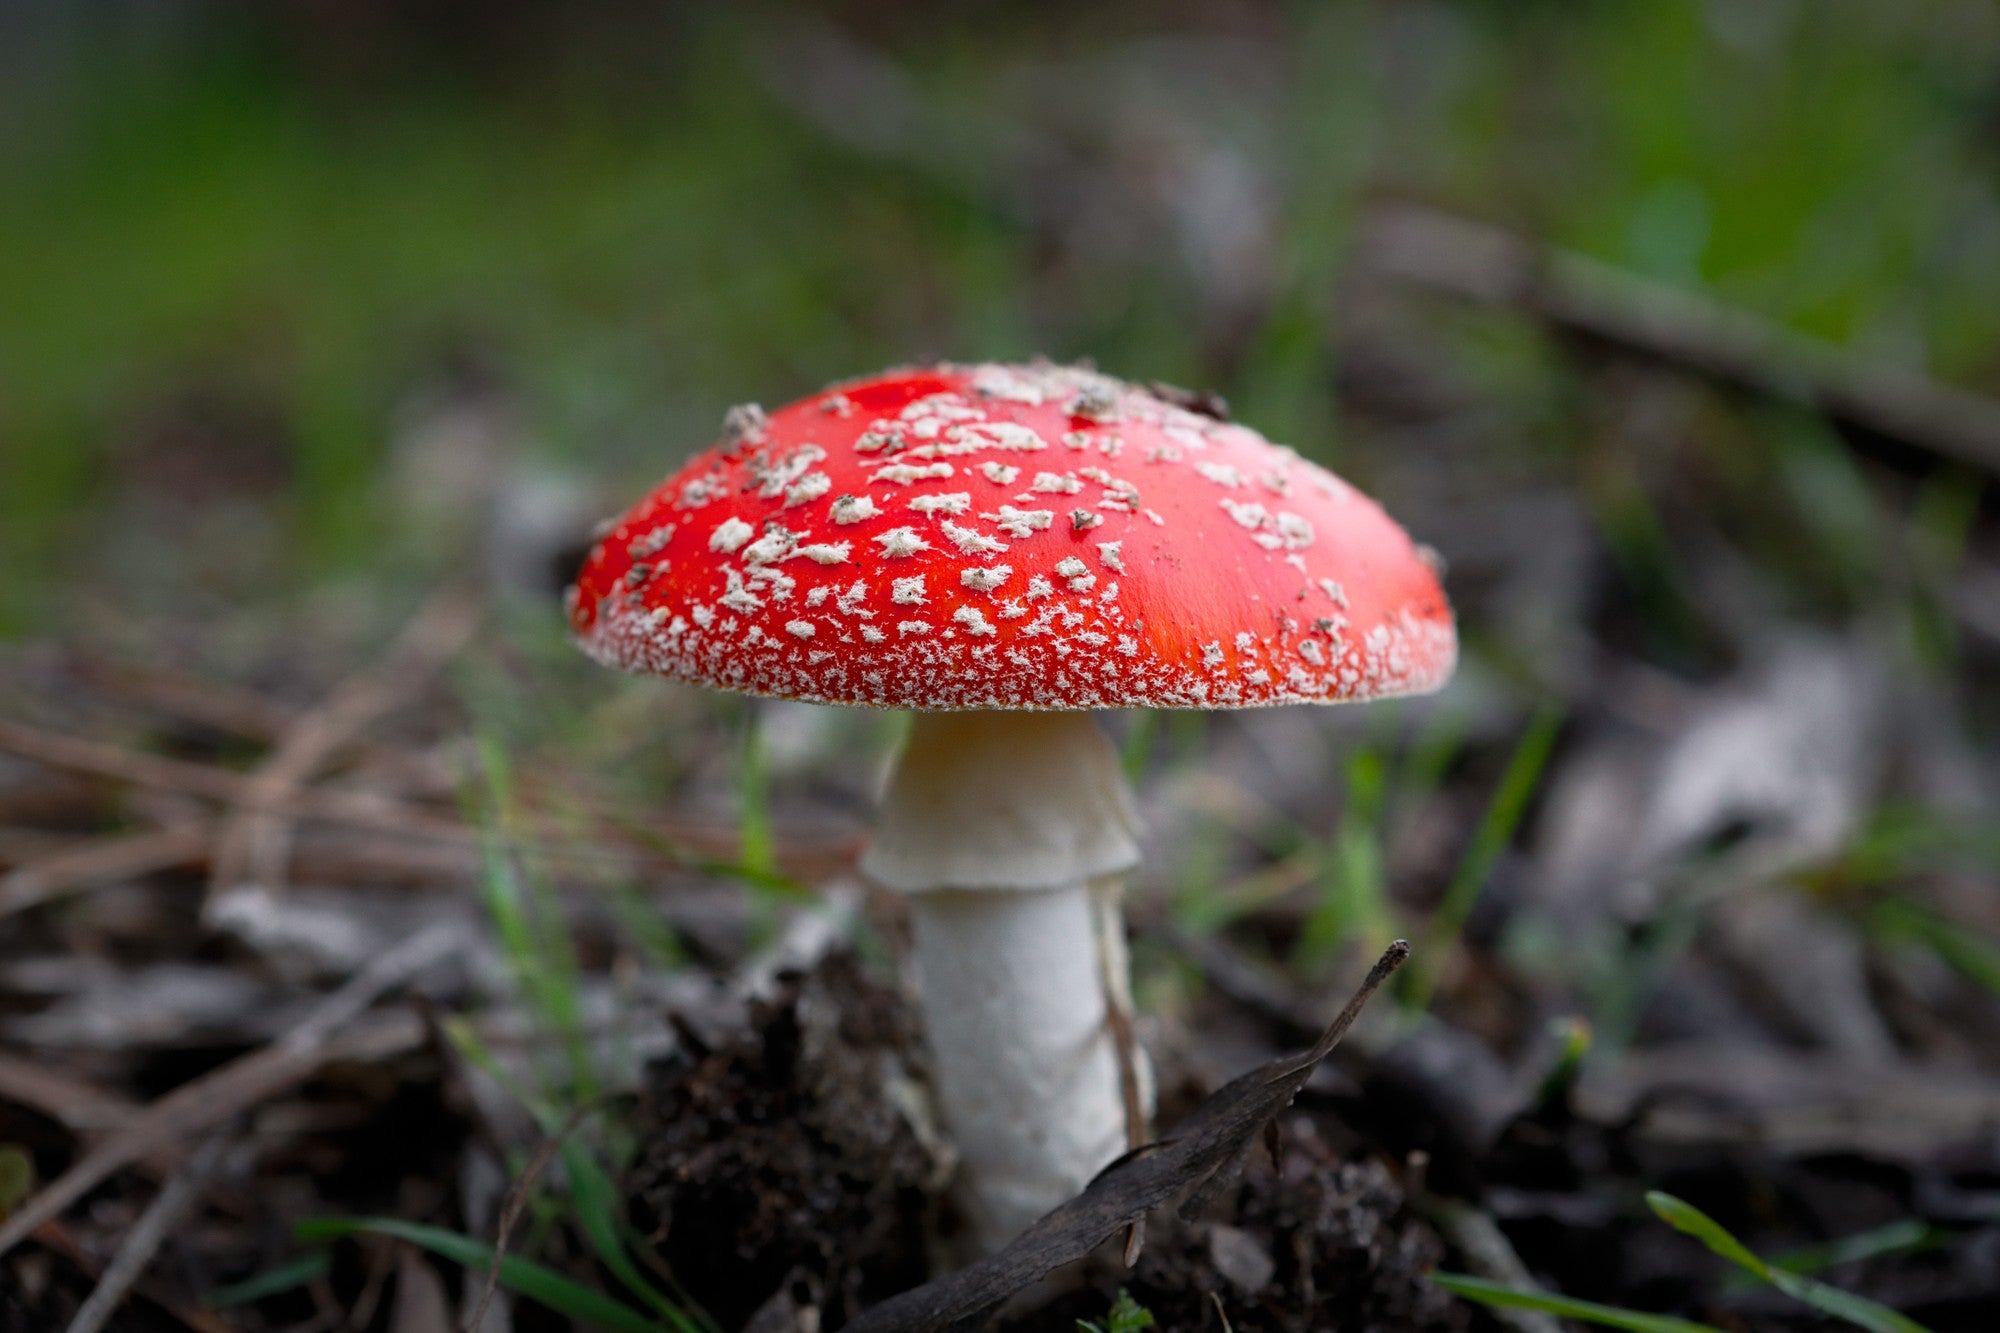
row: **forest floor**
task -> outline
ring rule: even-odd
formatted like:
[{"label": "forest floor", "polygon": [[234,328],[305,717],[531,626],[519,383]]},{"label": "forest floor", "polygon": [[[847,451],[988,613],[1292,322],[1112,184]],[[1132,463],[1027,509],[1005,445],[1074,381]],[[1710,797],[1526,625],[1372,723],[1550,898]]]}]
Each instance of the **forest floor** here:
[{"label": "forest floor", "polygon": [[[1787,1274],[1806,1274],[1942,1330],[1989,1330],[2000,1307],[2000,849],[1993,839],[1996,536],[1987,512],[1926,480],[1907,441],[1819,433],[1759,473],[1708,448],[1759,408],[1754,391],[1591,341],[1576,363],[1605,408],[1676,423],[1645,462],[1652,505],[1624,549],[1593,538],[1573,496],[1541,477],[1497,489],[1390,478],[1417,532],[1450,535],[1453,594],[1473,652],[1438,699],[1360,709],[1110,716],[1152,830],[1130,908],[1143,1020],[1168,1141],[1232,1079],[1313,1042],[1381,947],[1407,934],[1415,954],[1328,1058],[1240,1117],[1235,1162],[1175,1158],[1172,1194],[1197,1194],[1046,1279],[983,1289],[1003,1328],[1227,1328],[1552,1329],[1555,1306],[1497,1311],[1447,1292],[1437,1272],[1732,1329],[1814,1329],[1835,1312],[1906,1328]],[[274,1330],[512,1328],[832,1329],[927,1279],[950,1160],[929,1119],[900,946],[904,909],[852,872],[894,717],[738,701],[598,673],[563,644],[553,594],[569,531],[556,524],[540,555],[518,530],[486,574],[416,597],[406,581],[328,585],[280,605],[199,604],[153,620],[110,582],[78,589],[72,622],[0,658],[0,1329]],[[1386,434],[1408,429],[1421,379],[1390,376],[1391,346],[1353,397]],[[151,488],[119,502],[132,550],[185,524],[187,497]],[[1761,1281],[1710,1251],[1719,1227],[1784,1271]],[[481,439],[462,405],[418,442],[442,455]],[[497,1238],[510,1257],[493,1289],[481,1278]],[[1528,634],[1545,648],[1535,669],[1506,648]],[[1861,533],[1881,558],[1863,567],[1842,554]],[[1754,550],[1824,551],[1784,569]],[[181,545],[188,565],[230,557]]]},{"label": "forest floor", "polygon": [[[1646,4],[980,4],[948,23],[892,3],[557,6],[553,5],[0,6],[0,982],[0,1333],[527,1333],[922,1328],[987,1307],[1001,1330],[1491,1330],[1549,1333],[1586,1317],[1643,1332],[2000,1329],[2000,216],[1994,7],[1984,3]],[[1445,557],[1463,655],[1440,694],[1361,707],[1104,715],[1140,799],[1146,860],[1127,885],[1139,1035],[1159,1076],[1158,1144],[1093,1185],[1082,1224],[939,1282],[951,1154],[931,1112],[905,960],[906,906],[856,873],[881,773],[907,722],[889,713],[749,701],[602,671],[568,642],[559,596],[590,532],[710,437],[724,405],[928,355],[1023,357],[1037,350],[1227,394],[1245,422],[1339,472]],[[1302,1062],[1395,939],[1412,951],[1325,1057]]]}]

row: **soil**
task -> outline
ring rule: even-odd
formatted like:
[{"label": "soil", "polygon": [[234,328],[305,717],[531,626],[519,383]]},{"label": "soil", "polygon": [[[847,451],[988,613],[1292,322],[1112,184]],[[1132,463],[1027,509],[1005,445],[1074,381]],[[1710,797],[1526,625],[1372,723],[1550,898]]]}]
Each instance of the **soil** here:
[{"label": "soil", "polygon": [[784,978],[777,997],[754,1006],[750,1023],[711,1048],[683,1025],[683,1052],[654,1067],[638,1124],[648,1147],[628,1186],[637,1222],[687,1289],[725,1328],[743,1327],[766,1303],[791,1299],[822,1307],[832,1328],[869,1303],[922,1282],[928,1274],[924,1238],[932,1197],[945,1176],[938,1159],[919,1137],[895,1089],[914,1089],[920,1059],[912,1016],[896,994],[867,977],[852,954],[835,954],[807,975]]},{"label": "soil", "polygon": [[[822,1327],[836,1329],[866,1305],[921,1283],[928,1275],[924,1236],[944,1219],[947,1169],[912,1123],[922,1059],[913,1016],[900,995],[869,977],[852,955],[841,952],[806,974],[785,977],[776,997],[755,1006],[749,1024],[712,1048],[684,1029],[686,1051],[655,1066],[639,1124],[650,1146],[629,1183],[637,1220],[692,1296],[726,1327],[799,1327],[799,1310],[817,1310]],[[1278,1122],[1274,1158],[1260,1149],[1203,1218],[1186,1224],[1165,1213],[1149,1226],[1146,1248],[1130,1271],[1104,1253],[1051,1280],[1042,1308],[1010,1312],[994,1326],[1015,1333],[1073,1333],[1079,1319],[1100,1318],[1123,1287],[1167,1329],[1221,1328],[1218,1306],[1234,1329],[1288,1333],[1327,1328],[1449,1333],[1469,1327],[1470,1312],[1424,1278],[1447,1254],[1443,1239],[1414,1212],[1392,1172],[1370,1158],[1343,1159],[1304,1113]]]},{"label": "soil", "polygon": [[1344,1160],[1323,1142],[1307,1116],[1281,1121],[1276,1164],[1261,1153],[1252,1156],[1236,1189],[1195,1225],[1150,1226],[1146,1250],[1130,1273],[1096,1269],[1089,1285],[1006,1327],[1019,1333],[1073,1333],[1078,1319],[1101,1319],[1121,1286],[1154,1315],[1160,1329],[1224,1329],[1247,1333],[1300,1333],[1329,1329],[1453,1333],[1470,1327],[1470,1310],[1424,1279],[1445,1260],[1446,1246],[1433,1228],[1416,1215],[1392,1173],[1373,1159]]},{"label": "soil", "polygon": [[[651,1145],[630,1183],[634,1211],[665,1262],[723,1326],[770,1332],[841,1327],[864,1307],[923,1282],[932,1272],[925,1237],[949,1230],[948,1164],[923,1131],[922,1051],[909,1005],[849,953],[835,953],[806,973],[788,975],[742,1026],[712,1045],[684,1029],[684,1051],[654,1067],[641,1125]],[[1719,1261],[1631,1204],[1649,1184],[1685,1196],[1743,1235],[1852,1230],[1855,1220],[1932,1217],[1942,1228],[1928,1247],[1829,1269],[1830,1279],[1889,1295],[1939,1333],[1991,1330],[1990,1275],[2000,1263],[2000,1229],[1989,1218],[2000,1158],[1974,1150],[1915,1171],[1841,1154],[1799,1155],[1660,1144],[1629,1123],[1605,1123],[1577,1113],[1567,1086],[1555,1086],[1509,1119],[1489,1140],[1457,1143],[1449,1193],[1475,1199],[1496,1218],[1534,1273],[1551,1275],[1569,1294],[1659,1309],[1698,1308],[1719,1277]],[[1466,1260],[1432,1223],[1439,1200],[1410,1198],[1403,1164],[1380,1155],[1381,1123],[1398,1116],[1403,1134],[1449,1141],[1441,1126],[1459,1111],[1444,1093],[1378,1075],[1333,1095],[1317,1085],[1276,1121],[1237,1179],[1190,1222],[1156,1211],[1136,1266],[1124,1267],[1115,1242],[1028,1292],[985,1326],[994,1333],[1074,1333],[1080,1320],[1101,1320],[1124,1289],[1166,1330],[1451,1332],[1494,1327],[1492,1317],[1450,1297],[1426,1278]],[[1809,1330],[1823,1325],[1811,1311],[1778,1297],[1736,1292],[1731,1309],[1702,1311],[1720,1327]]]}]

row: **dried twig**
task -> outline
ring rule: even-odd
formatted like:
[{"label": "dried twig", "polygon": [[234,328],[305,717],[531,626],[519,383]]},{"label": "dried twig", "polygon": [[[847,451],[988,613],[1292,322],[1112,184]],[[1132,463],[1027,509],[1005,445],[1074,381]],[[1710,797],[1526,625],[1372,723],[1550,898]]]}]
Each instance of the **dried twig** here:
[{"label": "dried twig", "polygon": [[[308,711],[235,684],[213,680],[155,665],[79,657],[67,669],[72,676],[111,700],[235,736],[266,743],[277,741],[293,728]],[[427,782],[426,759],[392,743],[357,734],[341,746],[343,756],[374,769],[408,776],[412,781]]]},{"label": "dried twig", "polygon": [[1793,332],[1762,317],[1572,252],[1545,247],[1483,223],[1412,205],[1379,209],[1364,227],[1359,254],[1363,264],[1385,275],[1475,300],[1517,306],[1557,325],[1667,361],[1772,398],[1801,402],[1836,419],[1992,474],[2000,474],[2000,402],[1938,382],[1924,374]]},{"label": "dried twig", "polygon": [[[1140,1063],[1143,1057],[1135,1031],[1121,900],[1123,895],[1122,885],[1092,893],[1092,914],[1100,972],[1106,1003],[1106,1024],[1115,1048],[1126,1129],[1126,1147],[1129,1152],[1143,1145],[1148,1131],[1147,1109],[1142,1091]],[[1143,1218],[1129,1226],[1123,1251],[1126,1267],[1135,1266],[1146,1242]]]},{"label": "dried twig", "polygon": [[218,766],[157,756],[104,742],[82,739],[0,717],[0,748],[43,764],[118,781],[201,797],[209,800],[412,836],[469,843],[471,833],[456,822],[446,821],[370,793],[323,789],[265,795],[256,791],[250,778]]},{"label": "dried twig", "polygon": [[1256,1139],[1291,1102],[1313,1071],[1344,1035],[1374,991],[1409,955],[1409,945],[1397,940],[1376,964],[1352,998],[1308,1052],[1279,1058],[1221,1088],[1178,1125],[1173,1135],[1126,1155],[1100,1173],[1080,1195],[1046,1215],[997,1254],[870,1309],[848,1326],[850,1333],[901,1333],[967,1325],[1060,1265],[1082,1258],[1118,1231],[1134,1224],[1163,1203],[1180,1197],[1182,1214],[1191,1213],[1226,1182]]},{"label": "dried twig", "polygon": [[[174,1294],[162,1290],[142,1277],[132,1286],[160,1311],[194,1333],[238,1333],[219,1317],[203,1309],[187,1306]],[[52,1253],[60,1255],[93,1283],[102,1275],[103,1265],[92,1252],[81,1245],[71,1231],[58,1222],[48,1222],[37,1228],[34,1234],[38,1244]],[[160,1177],[163,1181],[170,1173],[162,1172]]]},{"label": "dried twig", "polygon": [[67,836],[38,829],[0,824],[0,862],[17,868],[38,860],[76,850],[92,839],[86,837]]},{"label": "dried twig", "polygon": [[[0,1053],[0,1102],[9,1102],[38,1112],[80,1136],[97,1137],[123,1127],[141,1115],[145,1108],[121,1095],[42,1064]],[[165,1148],[138,1159],[134,1164],[140,1173],[159,1182],[168,1178],[179,1166],[179,1155]]]},{"label": "dried twig", "polygon": [[257,692],[151,663],[116,662],[80,657],[71,658],[65,670],[95,690],[131,705],[197,723],[216,731],[265,742],[276,739],[295,722],[298,711]]},{"label": "dried twig", "polygon": [[319,1003],[302,1022],[275,1043],[246,1054],[175,1089],[109,1137],[27,1201],[0,1226],[0,1255],[5,1253],[44,1222],[54,1218],[114,1172],[159,1149],[198,1134],[304,1078],[334,1058],[378,1058],[417,1046],[422,1040],[422,1027],[412,1015],[364,1031],[341,1043],[332,1040],[336,1031],[359,1015],[383,993],[399,985],[457,948],[457,931],[436,926],[401,944]]},{"label": "dried twig", "polygon": [[[463,824],[379,793],[325,787],[270,793],[256,792],[252,778],[217,766],[167,758],[0,718],[0,749],[49,766],[234,805],[478,851],[481,836]],[[534,851],[550,861],[622,867],[675,864],[675,860],[628,847],[557,845],[572,832],[551,821],[537,821],[536,835],[548,840]],[[653,835],[694,855],[732,857],[740,852],[740,840],[734,831],[705,826],[676,824],[650,829]],[[859,843],[857,836],[843,835],[817,843],[794,841],[779,847],[780,863],[849,858]]]},{"label": "dried twig", "polygon": [[118,1095],[24,1059],[0,1051],[0,1100],[30,1108],[79,1133],[99,1132],[123,1125],[144,1109]]},{"label": "dried twig", "polygon": [[115,883],[197,862],[207,854],[212,830],[208,823],[193,823],[95,839],[79,847],[67,848],[24,864],[0,878],[0,918],[68,894],[99,885]]},{"label": "dried twig", "polygon": [[494,1257],[486,1276],[478,1302],[465,1325],[465,1333],[479,1333],[499,1283],[502,1260],[506,1253],[512,1231],[525,1207],[534,1184],[559,1152],[562,1145],[602,1103],[601,1098],[574,1107],[554,1133],[550,1135],[514,1183],[503,1206],[493,1243]]},{"label": "dried twig", "polygon": [[89,1297],[83,1302],[68,1327],[67,1333],[98,1333],[149,1264],[169,1232],[198,1197],[221,1162],[230,1140],[226,1131],[213,1133],[168,1181],[127,1232],[110,1264],[106,1267]]},{"label": "dried twig", "polygon": [[397,640],[384,664],[347,678],[322,704],[299,717],[282,735],[249,781],[249,797],[223,827],[211,867],[209,902],[246,879],[268,892],[278,892],[287,876],[292,822],[274,807],[282,797],[297,792],[343,746],[374,720],[400,705],[468,640],[478,625],[478,605],[462,590],[449,589],[426,600]]}]

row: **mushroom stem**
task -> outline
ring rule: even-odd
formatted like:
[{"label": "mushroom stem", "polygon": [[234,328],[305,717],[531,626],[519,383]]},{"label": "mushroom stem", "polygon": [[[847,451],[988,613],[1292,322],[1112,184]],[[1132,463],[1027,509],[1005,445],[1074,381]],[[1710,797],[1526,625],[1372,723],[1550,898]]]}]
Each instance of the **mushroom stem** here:
[{"label": "mushroom stem", "polygon": [[972,1250],[988,1253],[1073,1194],[1127,1146],[1129,1101],[1110,1015],[1127,993],[1118,878],[1138,860],[1131,798],[1113,749],[1088,716],[1080,713],[920,713],[890,781],[864,869],[876,881],[911,895],[914,951],[925,1036],[941,1111],[961,1155],[957,1192]]}]

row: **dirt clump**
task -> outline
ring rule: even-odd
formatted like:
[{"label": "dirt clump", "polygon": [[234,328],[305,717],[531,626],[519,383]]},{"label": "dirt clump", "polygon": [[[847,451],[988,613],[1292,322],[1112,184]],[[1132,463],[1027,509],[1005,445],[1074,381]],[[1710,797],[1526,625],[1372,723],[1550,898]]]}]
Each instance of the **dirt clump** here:
[{"label": "dirt clump", "polygon": [[1375,1159],[1344,1160],[1319,1137],[1307,1116],[1294,1114],[1278,1121],[1276,1165],[1262,1149],[1253,1152],[1236,1187],[1224,1193],[1206,1219],[1181,1225],[1164,1209],[1151,1220],[1144,1252],[1132,1271],[1106,1264],[1088,1286],[1004,1327],[1011,1333],[1074,1333],[1077,1319],[1102,1320],[1121,1287],[1153,1315],[1160,1330],[1222,1330],[1217,1304],[1235,1333],[1304,1333],[1335,1328],[1356,1333],[1460,1333],[1471,1326],[1472,1311],[1426,1279],[1445,1257],[1445,1242],[1412,1208],[1393,1175]]},{"label": "dirt clump", "polygon": [[727,1328],[741,1327],[772,1301],[818,1307],[826,1327],[837,1327],[866,1305],[926,1280],[924,1237],[932,1197],[945,1178],[944,1164],[915,1126],[922,1120],[919,1043],[912,1014],[896,992],[870,979],[854,956],[838,953],[807,974],[785,978],[775,998],[753,1006],[750,1022],[711,1047],[684,1029],[683,1051],[654,1067],[639,1121],[646,1150],[627,1185],[636,1219],[687,1292]]}]

